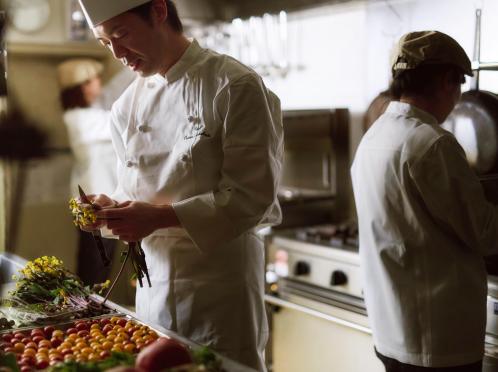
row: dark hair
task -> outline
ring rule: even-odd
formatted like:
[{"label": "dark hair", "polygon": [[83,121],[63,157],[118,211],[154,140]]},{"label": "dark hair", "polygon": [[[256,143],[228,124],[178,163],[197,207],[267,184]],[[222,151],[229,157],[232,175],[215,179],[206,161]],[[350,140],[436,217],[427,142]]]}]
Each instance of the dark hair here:
[{"label": "dark hair", "polygon": [[450,64],[425,64],[414,69],[398,71],[395,74],[394,78],[389,87],[389,94],[396,99],[398,99],[403,95],[420,95],[429,96],[433,95],[437,84],[440,79],[450,72],[452,81],[456,84],[461,84],[465,82],[464,72],[457,66]]},{"label": "dark hair", "polygon": [[78,86],[67,88],[62,91],[60,95],[60,100],[64,111],[71,109],[78,108],[85,108],[90,107],[84,96],[82,85],[78,85]]},{"label": "dark hair", "polygon": [[[168,13],[167,21],[174,31],[179,32],[183,32],[183,26],[181,21],[179,17],[177,9],[174,3],[170,0],[166,0],[167,11]],[[149,2],[134,8],[129,11],[139,16],[143,19],[148,22],[150,21],[150,16],[152,1]]]}]

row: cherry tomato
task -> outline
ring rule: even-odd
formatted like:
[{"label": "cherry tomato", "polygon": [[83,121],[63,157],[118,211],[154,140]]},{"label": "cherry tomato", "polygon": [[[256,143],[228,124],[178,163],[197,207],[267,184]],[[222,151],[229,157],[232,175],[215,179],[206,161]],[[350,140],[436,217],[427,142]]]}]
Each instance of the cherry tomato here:
[{"label": "cherry tomato", "polygon": [[127,320],[123,318],[122,318],[118,320],[117,323],[119,326],[124,327],[126,326],[127,322]]},{"label": "cherry tomato", "polygon": [[108,318],[104,318],[100,320],[100,325],[103,326],[104,326],[110,323],[110,320]]},{"label": "cherry tomato", "polygon": [[53,326],[47,326],[43,328],[44,333],[47,338],[51,338],[53,333],[55,329]]},{"label": "cherry tomato", "polygon": [[46,369],[49,365],[49,361],[44,359],[38,359],[36,363],[36,368],[39,369]]},{"label": "cherry tomato", "polygon": [[88,330],[88,324],[86,323],[78,323],[76,326],[77,331]]},{"label": "cherry tomato", "polygon": [[58,347],[62,342],[63,341],[59,338],[53,337],[50,341],[52,345],[52,347]]},{"label": "cherry tomato", "polygon": [[64,332],[61,330],[54,330],[52,333],[52,338],[63,338],[64,336]]},{"label": "cherry tomato", "polygon": [[2,340],[6,342],[10,342],[13,337],[13,334],[9,333],[7,333],[2,335]]},{"label": "cherry tomato", "polygon": [[45,337],[40,335],[37,335],[33,337],[32,340],[33,342],[38,344],[40,341],[45,340]]},{"label": "cherry tomato", "polygon": [[66,330],[66,334],[68,335],[75,334],[78,332],[77,328],[70,328]]},{"label": "cherry tomato", "polygon": [[23,352],[25,347],[24,343],[20,342],[19,342],[14,345],[14,349],[18,352]]}]

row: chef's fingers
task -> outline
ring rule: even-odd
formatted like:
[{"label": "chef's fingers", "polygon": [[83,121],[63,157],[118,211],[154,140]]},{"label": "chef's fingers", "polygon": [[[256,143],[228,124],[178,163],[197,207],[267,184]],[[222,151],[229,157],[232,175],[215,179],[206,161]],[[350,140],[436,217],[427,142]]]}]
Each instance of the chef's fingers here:
[{"label": "chef's fingers", "polygon": [[94,204],[102,208],[110,207],[115,205],[116,203],[115,201],[108,196],[104,194],[97,194],[99,195],[94,195],[88,196],[89,200]]},{"label": "chef's fingers", "polygon": [[120,219],[124,218],[125,214],[122,209],[117,207],[118,208],[108,208],[100,210],[96,213],[97,218],[100,218],[104,220],[108,219],[109,220],[113,220]]}]

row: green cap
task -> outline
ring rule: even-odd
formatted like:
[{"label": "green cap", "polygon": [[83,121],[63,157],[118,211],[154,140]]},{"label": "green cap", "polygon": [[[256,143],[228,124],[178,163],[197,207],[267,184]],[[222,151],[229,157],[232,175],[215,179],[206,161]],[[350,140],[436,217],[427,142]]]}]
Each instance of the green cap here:
[{"label": "green cap", "polygon": [[408,33],[401,37],[393,52],[392,65],[392,72],[394,77],[396,71],[409,70],[424,64],[451,64],[460,68],[465,75],[473,76],[471,62],[463,49],[456,40],[445,34],[437,31],[421,31]]}]

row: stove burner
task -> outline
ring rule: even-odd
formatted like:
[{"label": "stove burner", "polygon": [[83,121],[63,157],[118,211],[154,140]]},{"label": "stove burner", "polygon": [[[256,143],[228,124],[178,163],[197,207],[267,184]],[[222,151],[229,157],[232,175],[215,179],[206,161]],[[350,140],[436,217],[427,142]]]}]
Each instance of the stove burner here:
[{"label": "stove burner", "polygon": [[358,236],[358,229],[356,224],[348,223],[342,224],[327,224],[301,228],[294,230],[294,235],[296,239],[321,244],[338,248],[357,248],[359,243]]}]

